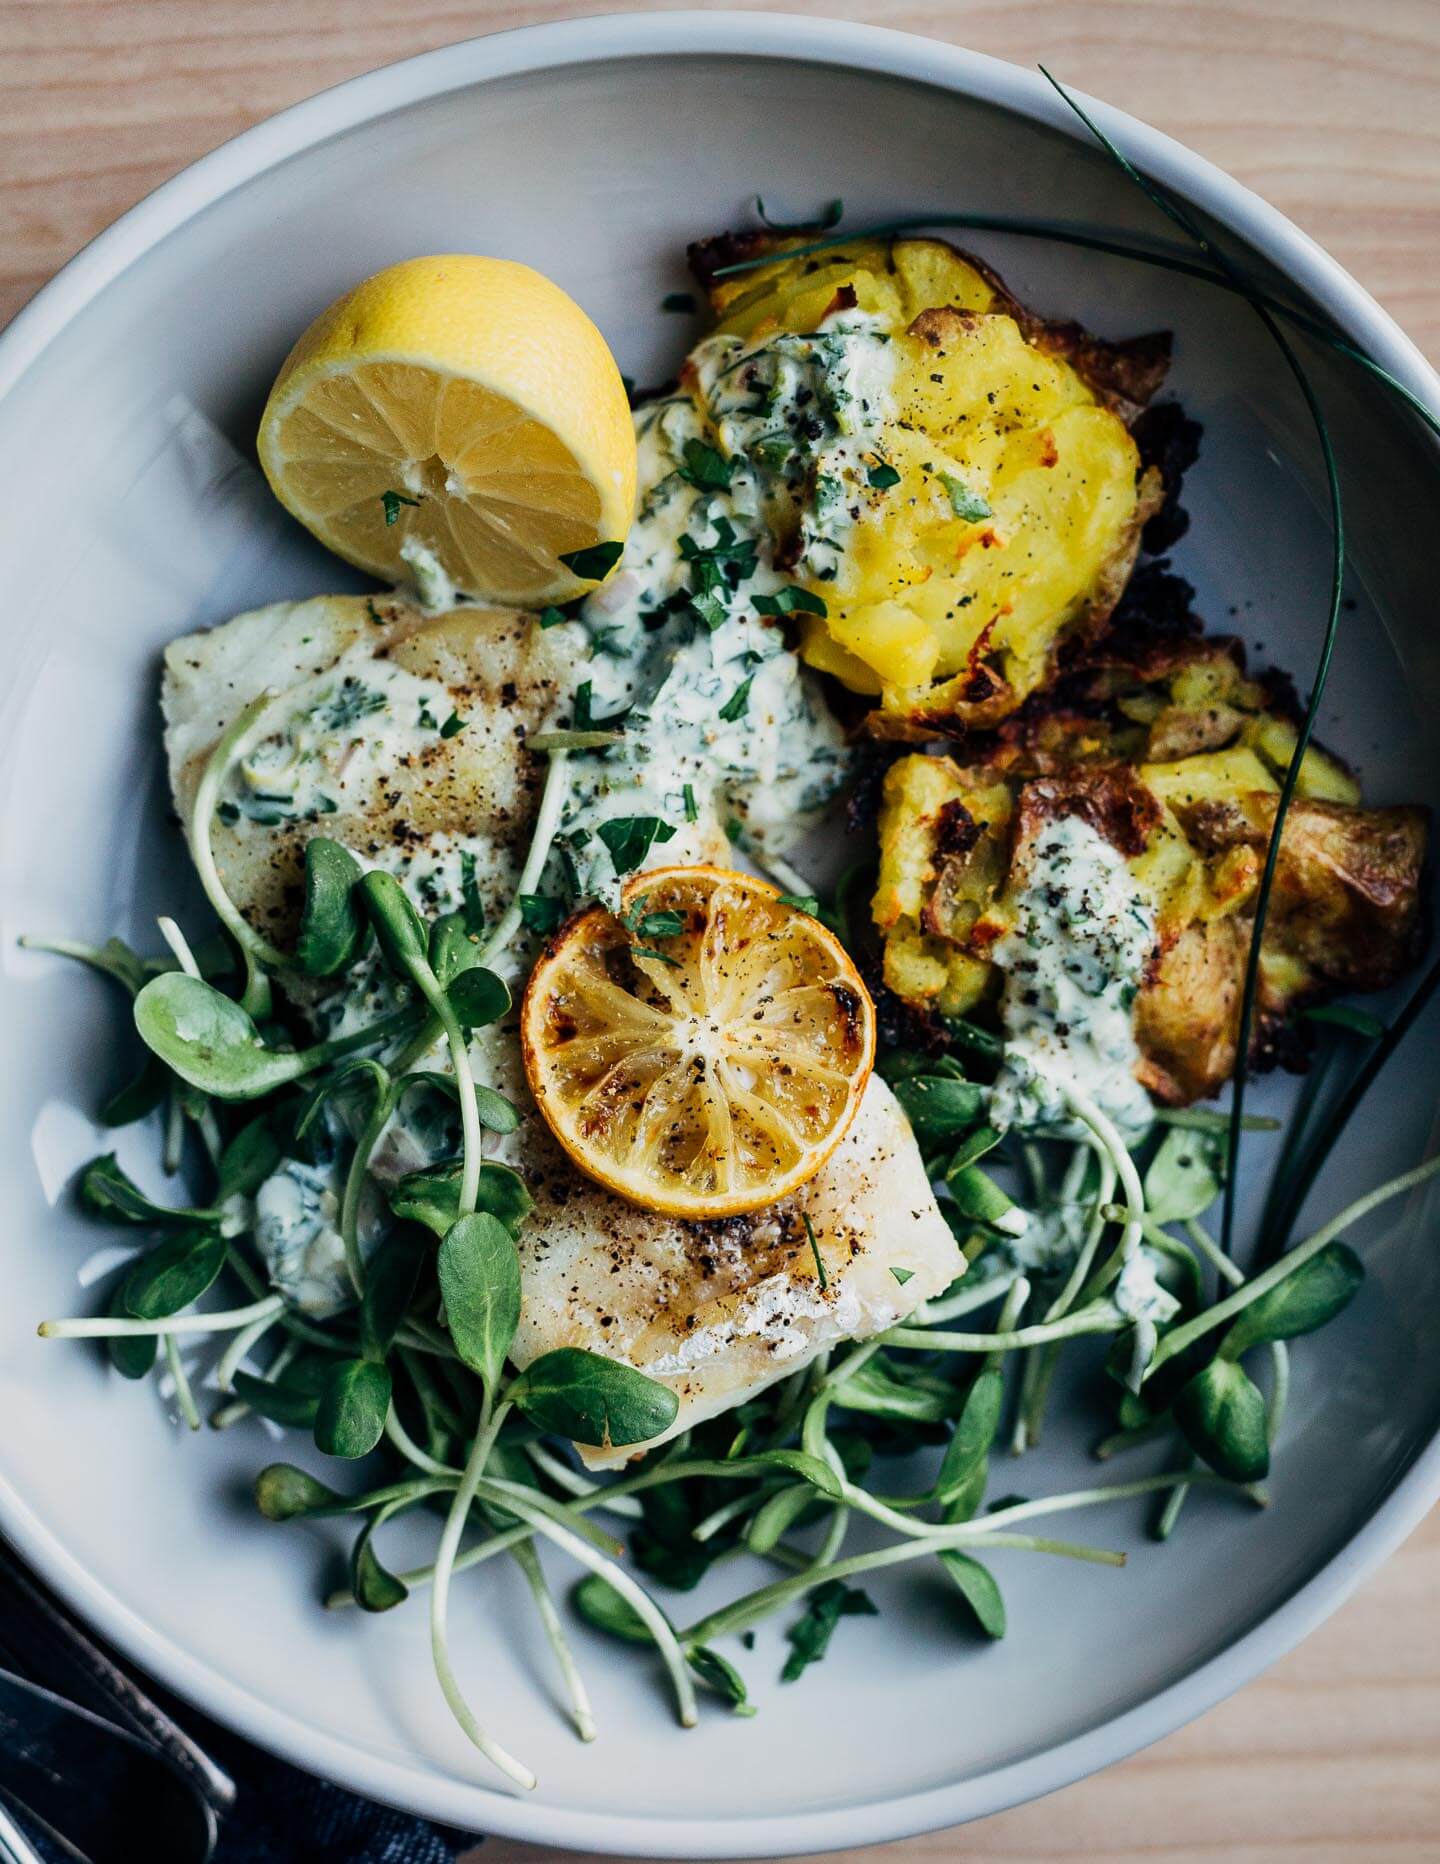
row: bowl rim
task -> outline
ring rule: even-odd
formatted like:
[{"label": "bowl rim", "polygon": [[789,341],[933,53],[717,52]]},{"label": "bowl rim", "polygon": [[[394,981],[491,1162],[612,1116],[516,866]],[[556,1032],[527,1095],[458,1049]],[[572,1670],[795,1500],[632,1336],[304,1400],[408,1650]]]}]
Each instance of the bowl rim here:
[{"label": "bowl rim", "polygon": [[[282,1758],[354,1790],[456,1827],[589,1851],[699,1860],[790,1856],[894,1840],[964,1823],[1056,1790],[1169,1734],[1234,1691],[1308,1635],[1412,1531],[1440,1495],[1439,1434],[1415,1454],[1368,1520],[1280,1605],[1221,1651],[1139,1705],[1061,1743],[980,1775],[924,1791],[821,1811],[723,1820],[658,1818],[551,1806],[349,1745],[265,1702],[191,1654],[109,1592],[1,1477],[0,1528],[50,1585],[119,1649],[199,1708]],[[232,190],[309,147],[408,105],[491,80],[611,59],[740,55],[876,73],[973,97],[1083,141],[1085,133],[1042,76],[995,58],[917,35],[845,21],[767,12],[709,11],[605,14],[544,23],[461,41],[363,74],[306,99],[236,136],[165,182],[82,249],[0,332],[0,401],[10,394],[50,343],[110,284],[164,238]],[[1419,398],[1440,407],[1440,377],[1379,304],[1327,253],[1279,212],[1208,161],[1125,113],[1076,91],[1096,120],[1144,170],[1258,250]]]}]

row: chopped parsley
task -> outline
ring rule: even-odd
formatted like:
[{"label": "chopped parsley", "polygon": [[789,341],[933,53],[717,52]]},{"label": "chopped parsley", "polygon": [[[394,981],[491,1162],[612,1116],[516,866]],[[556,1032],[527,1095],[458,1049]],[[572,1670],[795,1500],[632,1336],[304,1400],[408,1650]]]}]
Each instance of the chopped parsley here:
[{"label": "chopped parsley", "polygon": [[782,1681],[797,1681],[808,1665],[824,1658],[840,1617],[856,1615],[878,1615],[876,1606],[863,1590],[847,1587],[843,1581],[831,1579],[810,1593],[805,1613],[785,1634],[793,1649],[782,1670]]},{"label": "chopped parsley", "polygon": [[814,917],[819,917],[819,901],[817,896],[783,893],[779,897],[779,903]]},{"label": "chopped parsley", "polygon": [[640,956],[649,958],[667,965],[673,968],[679,968],[680,961],[672,956],[661,952],[651,947],[640,945],[632,945],[630,949],[633,956]]},{"label": "chopped parsley", "polygon": [[728,619],[726,607],[718,595],[708,591],[701,591],[690,598],[688,606],[703,626],[712,634]]},{"label": "chopped parsley", "polygon": [[416,728],[424,730],[439,730],[439,723],[430,711],[428,698],[422,698],[419,703],[419,708]]},{"label": "chopped parsley", "polygon": [[953,511],[956,516],[968,522],[977,522],[993,515],[992,508],[984,498],[970,489],[961,479],[941,471],[938,476],[945,488]]},{"label": "chopped parsley", "polygon": [[548,629],[567,621],[572,618],[564,608],[550,604],[542,610],[538,617],[539,624],[542,629]]},{"label": "chopped parsley", "polygon": [[478,885],[476,860],[472,851],[463,848],[460,857],[462,914],[465,931],[472,936],[479,936],[483,934],[486,922],[486,916]]},{"label": "chopped parsley", "polygon": [[693,784],[687,783],[683,787],[682,793],[685,818],[688,823],[695,823],[698,819],[698,810]]},{"label": "chopped parsley", "polygon": [[804,612],[824,617],[827,613],[827,606],[822,598],[799,586],[789,585],[772,595],[757,595],[751,599],[757,613],[768,616],[780,616],[796,612]]},{"label": "chopped parsley", "polygon": [[904,1268],[892,1266],[889,1271],[898,1284],[903,1287],[913,1276],[913,1271]]},{"label": "chopped parsley", "polygon": [[652,939],[666,939],[678,936],[685,930],[685,920],[681,914],[672,910],[647,911],[650,894],[641,896],[627,912],[622,915],[622,924],[635,936]]},{"label": "chopped parsley", "polygon": [[868,486],[878,490],[888,490],[900,482],[900,472],[890,464],[883,461],[868,468],[866,475]]},{"label": "chopped parsley", "polygon": [[386,709],[387,701],[383,693],[366,687],[357,677],[346,675],[334,692],[311,709],[309,716],[322,728],[337,732],[349,728],[363,719]]},{"label": "chopped parsley", "polygon": [[630,705],[624,706],[600,719],[595,718],[593,707],[593,683],[587,679],[577,687],[573,703],[573,730],[586,732],[597,729],[615,730],[634,708]]},{"label": "chopped parsley", "polygon": [[373,598],[367,598],[365,606],[368,619],[374,624],[384,626],[384,619],[377,609]]},{"label": "chopped parsley", "polygon": [[559,897],[539,894],[521,894],[516,898],[522,922],[526,927],[544,936],[551,934],[563,923],[566,915],[564,902]]},{"label": "chopped parsley", "polygon": [[451,713],[439,728],[441,738],[447,740],[451,739],[464,729],[468,721],[461,716],[453,709]]},{"label": "chopped parsley", "polygon": [[676,832],[674,827],[656,815],[614,817],[597,825],[596,833],[609,852],[617,876],[633,871],[641,865],[653,845],[670,841]]},{"label": "chopped parsley", "polygon": [[573,552],[560,554],[559,561],[581,579],[599,581],[608,575],[622,555],[624,546],[622,541],[607,541]]},{"label": "chopped parsley", "polygon": [[380,494],[384,513],[384,520],[387,528],[392,526],[398,521],[401,506],[418,507],[421,502],[420,498],[411,496],[391,489],[386,489]]},{"label": "chopped parsley", "polygon": [[697,488],[712,490],[728,490],[738,462],[721,454],[717,449],[698,439],[690,438],[685,441],[683,451],[685,464],[678,469],[679,477]]}]

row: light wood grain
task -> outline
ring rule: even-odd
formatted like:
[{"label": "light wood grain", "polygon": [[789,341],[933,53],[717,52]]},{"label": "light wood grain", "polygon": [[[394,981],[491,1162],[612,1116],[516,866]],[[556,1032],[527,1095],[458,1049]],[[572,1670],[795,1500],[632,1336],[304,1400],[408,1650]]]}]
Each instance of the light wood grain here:
[{"label": "light wood grain", "polygon": [[[789,0],[792,10],[843,15],[931,34],[1026,64],[1042,58],[1063,78],[1130,110],[1200,150],[1274,202],[1344,262],[1434,358],[1440,355],[1440,0],[1236,0]],[[1052,1798],[960,1831],[846,1856],[886,1864],[1163,1860],[1163,1864],[1382,1864],[1440,1862],[1440,1521],[1432,1520],[1326,1628],[1238,1697],[1145,1754]],[[153,0],[0,0],[0,324],[88,239],[177,169],[250,124],[326,85],[390,60],[477,33],[595,10],[554,0]],[[561,1853],[492,1840],[475,1864],[559,1864]]]}]

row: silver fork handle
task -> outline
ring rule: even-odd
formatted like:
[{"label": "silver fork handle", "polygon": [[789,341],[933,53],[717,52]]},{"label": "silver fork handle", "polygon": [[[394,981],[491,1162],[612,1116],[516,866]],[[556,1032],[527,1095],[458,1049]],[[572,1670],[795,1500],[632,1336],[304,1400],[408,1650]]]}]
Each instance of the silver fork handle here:
[{"label": "silver fork handle", "polygon": [[0,1803],[0,1864],[45,1864],[33,1848],[10,1816],[4,1805]]}]

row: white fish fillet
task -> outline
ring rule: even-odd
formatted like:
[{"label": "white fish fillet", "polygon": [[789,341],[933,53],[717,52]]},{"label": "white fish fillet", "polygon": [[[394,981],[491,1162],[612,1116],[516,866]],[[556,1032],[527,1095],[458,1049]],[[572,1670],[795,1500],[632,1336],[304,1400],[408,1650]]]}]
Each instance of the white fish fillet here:
[{"label": "white fish fillet", "polygon": [[[840,1342],[866,1337],[896,1324],[923,1300],[939,1294],[963,1272],[964,1260],[935,1200],[907,1122],[886,1083],[872,1075],[853,1124],[822,1171],[790,1198],[755,1214],[708,1222],[687,1222],[639,1209],[580,1177],[548,1147],[543,1167],[528,1174],[537,1209],[521,1234],[524,1303],[513,1355],[519,1365],[559,1346],[579,1346],[620,1358],[674,1389],[680,1402],[676,1420],[656,1444],[750,1398]],[[634,1448],[581,1451],[595,1469],[622,1463],[639,1452]],[[808,1216],[826,1272],[823,1291],[801,1213]]]},{"label": "white fish fillet", "polygon": [[[599,1187],[570,1165],[527,1097],[513,1028],[478,1032],[474,1050],[477,1074],[524,1108],[522,1126],[494,1152],[524,1172],[537,1205],[520,1238],[524,1304],[513,1356],[520,1366],[558,1346],[580,1346],[621,1358],[672,1387],[681,1402],[670,1436],[741,1403],[838,1343],[882,1331],[951,1284],[965,1264],[928,1184],[912,1134],[886,1084],[872,1077],[850,1131],[820,1173],[789,1200],[752,1215],[700,1225],[641,1210]],[[282,948],[293,939],[304,841],[321,832],[401,876],[432,908],[453,906],[460,852],[471,854],[490,908],[504,904],[528,835],[543,771],[523,740],[548,722],[582,678],[584,646],[573,629],[541,630],[529,616],[464,607],[433,618],[392,598],[324,597],[249,612],[213,630],[183,637],[166,650],[163,701],[172,790],[183,817],[214,743],[249,702],[270,688],[282,694],[273,715],[284,749],[311,708],[347,678],[386,689],[394,713],[428,694],[466,720],[454,737],[400,730],[393,741],[364,718],[312,751],[298,781],[314,783],[318,766],[334,810],[301,819],[216,821],[211,833],[223,879],[235,903]],[[670,862],[729,860],[723,829],[703,821],[655,854]],[[396,1173],[421,1163],[389,1140],[376,1152]],[[634,1448],[582,1452],[596,1468],[628,1460]],[[801,1214],[808,1215],[826,1270],[823,1290]],[[448,1066],[441,1048],[429,1065]]]}]

